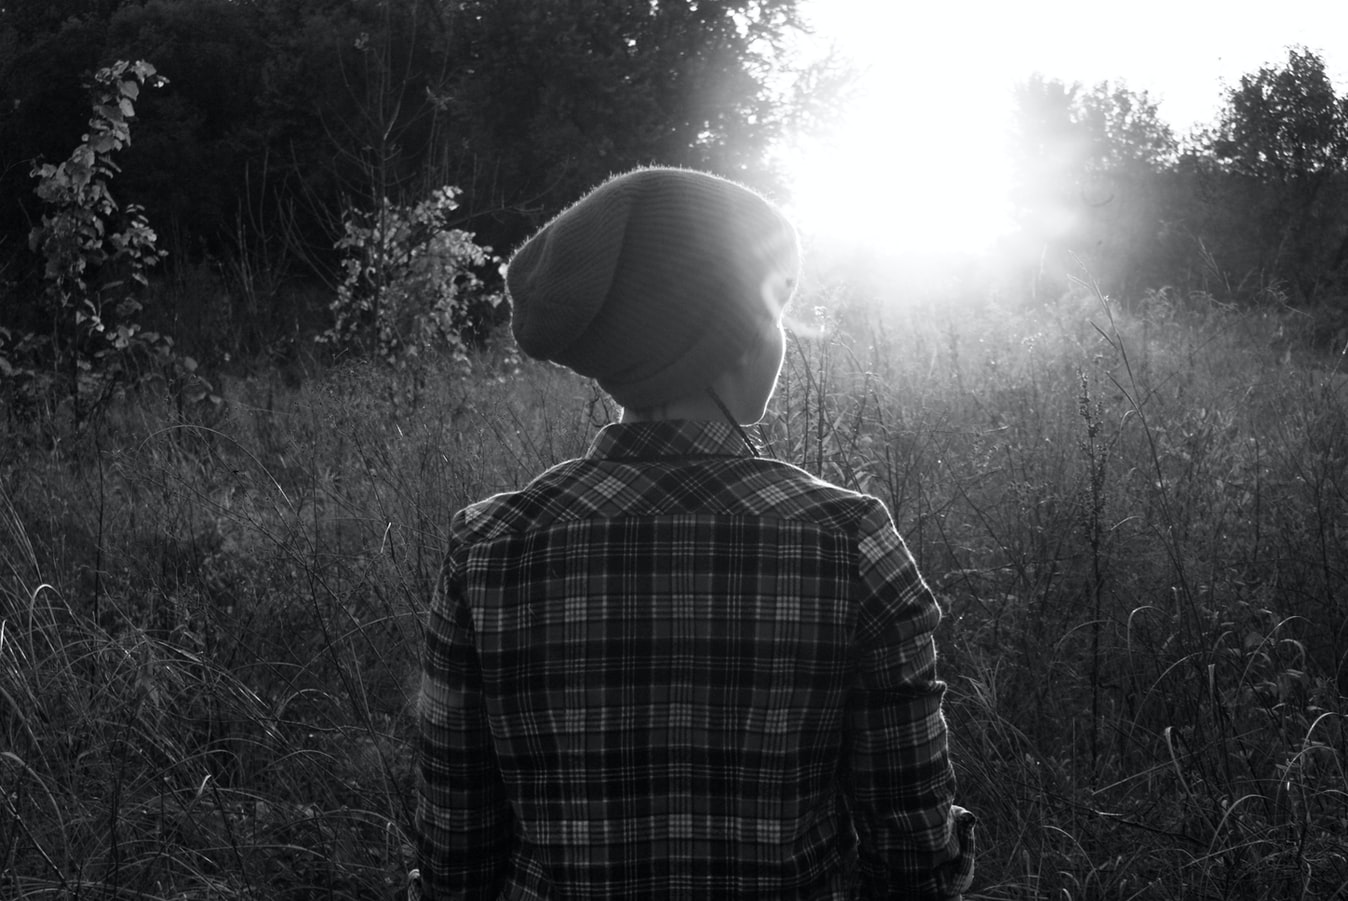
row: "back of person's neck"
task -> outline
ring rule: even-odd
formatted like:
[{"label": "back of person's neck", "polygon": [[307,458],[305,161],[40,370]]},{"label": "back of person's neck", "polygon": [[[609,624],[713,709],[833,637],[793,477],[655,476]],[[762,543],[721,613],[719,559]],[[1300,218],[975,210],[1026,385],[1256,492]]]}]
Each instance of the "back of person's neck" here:
[{"label": "back of person's neck", "polygon": [[709,421],[723,421],[723,414],[710,397],[684,399],[644,408],[624,408],[620,421],[624,423],[669,421],[676,420]]}]

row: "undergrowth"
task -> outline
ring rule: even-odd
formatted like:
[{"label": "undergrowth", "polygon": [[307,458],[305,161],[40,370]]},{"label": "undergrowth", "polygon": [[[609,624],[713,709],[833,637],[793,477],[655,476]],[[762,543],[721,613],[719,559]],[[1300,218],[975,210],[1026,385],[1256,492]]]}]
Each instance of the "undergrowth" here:
[{"label": "undergrowth", "polygon": [[[1226,310],[1207,298],[1156,293],[1123,310],[1086,290],[1054,306],[902,307],[825,297],[791,344],[781,386],[759,436],[778,457],[883,498],[948,612],[938,637],[962,801],[981,816],[978,899],[1267,899],[1348,897],[1348,753],[1343,720],[1348,679],[1348,389],[1335,360],[1307,362],[1268,342],[1270,312]],[[482,361],[468,378],[452,365],[395,372],[356,364],[296,384],[262,376],[220,382],[226,404],[192,412],[145,397],[108,409],[98,427],[53,443],[50,424],[10,421],[0,463],[0,894],[7,898],[396,898],[410,863],[415,691],[422,628],[452,512],[473,499],[520,486],[546,465],[577,455],[615,411],[593,388],[562,371],[504,358]]]}]

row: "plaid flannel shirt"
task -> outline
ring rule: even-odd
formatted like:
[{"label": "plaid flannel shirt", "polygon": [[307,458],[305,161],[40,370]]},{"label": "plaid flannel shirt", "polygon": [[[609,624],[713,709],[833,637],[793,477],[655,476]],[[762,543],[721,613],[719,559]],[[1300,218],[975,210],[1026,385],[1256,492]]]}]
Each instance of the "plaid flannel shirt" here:
[{"label": "plaid flannel shirt", "polygon": [[586,456],[551,468],[524,489],[476,503],[457,514],[428,628],[421,698],[421,795],[417,818],[421,890],[426,898],[945,898],[968,889],[973,852],[961,853],[956,808],[932,634],[941,614],[881,502],[825,483],[786,463],[746,456],[736,433],[721,423],[658,422],[612,425],[602,430]]}]

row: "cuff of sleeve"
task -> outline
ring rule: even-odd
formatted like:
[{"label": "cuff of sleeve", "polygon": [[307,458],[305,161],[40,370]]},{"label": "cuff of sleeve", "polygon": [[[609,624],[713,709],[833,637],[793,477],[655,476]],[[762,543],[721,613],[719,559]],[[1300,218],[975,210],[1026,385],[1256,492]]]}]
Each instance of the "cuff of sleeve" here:
[{"label": "cuff of sleeve", "polygon": [[942,897],[948,899],[957,899],[970,890],[974,876],[976,852],[975,841],[975,827],[978,819],[973,813],[957,805],[952,805],[950,815],[953,822],[953,831],[958,841],[958,856],[943,863],[936,871],[937,881]]},{"label": "cuff of sleeve", "polygon": [[422,901],[423,896],[421,882],[421,878],[419,869],[413,869],[408,873],[407,894],[407,901]]}]

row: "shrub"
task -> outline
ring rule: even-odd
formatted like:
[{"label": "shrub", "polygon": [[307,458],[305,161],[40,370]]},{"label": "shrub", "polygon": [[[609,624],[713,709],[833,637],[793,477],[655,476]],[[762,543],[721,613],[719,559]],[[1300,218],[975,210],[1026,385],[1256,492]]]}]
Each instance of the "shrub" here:
[{"label": "shrub", "polygon": [[371,212],[349,211],[344,219],[344,235],[336,244],[345,255],[342,265],[344,278],[331,305],[334,321],[318,340],[398,365],[435,349],[461,365],[469,361],[462,333],[468,322],[470,303],[477,301],[496,306],[501,296],[487,293],[475,270],[495,261],[490,249],[476,244],[471,233],[450,227],[459,189],[445,186],[411,207],[384,201]]},{"label": "shrub", "polygon": [[[108,184],[119,170],[112,157],[131,143],[130,122],[142,86],[156,86],[164,82],[150,63],[120,61],[94,74],[91,128],[66,161],[36,166],[31,174],[39,180],[36,192],[48,209],[30,235],[30,247],[44,258],[44,311],[52,323],[48,332],[0,336],[9,340],[0,346],[0,371],[9,386],[10,401],[66,403],[77,428],[103,404],[117,387],[136,381],[149,371],[173,362],[170,338],[141,328],[138,318],[147,272],[165,256],[138,204],[118,205]],[[187,361],[185,373],[196,369]]]}]

